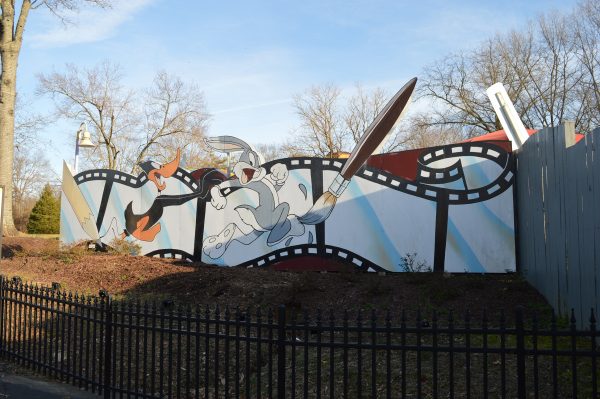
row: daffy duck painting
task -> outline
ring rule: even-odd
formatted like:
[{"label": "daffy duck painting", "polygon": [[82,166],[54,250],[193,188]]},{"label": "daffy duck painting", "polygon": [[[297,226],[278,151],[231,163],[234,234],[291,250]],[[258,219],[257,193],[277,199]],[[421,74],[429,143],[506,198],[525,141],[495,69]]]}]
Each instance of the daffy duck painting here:
[{"label": "daffy duck painting", "polygon": [[121,234],[120,238],[131,236],[139,240],[149,242],[153,241],[161,229],[160,221],[165,207],[181,205],[195,198],[205,198],[209,192],[209,188],[213,185],[224,181],[224,176],[217,170],[213,169],[207,170],[200,180],[200,190],[192,193],[177,195],[161,195],[161,192],[165,190],[167,184],[165,179],[171,177],[178,169],[181,157],[179,148],[175,158],[169,163],[162,165],[154,161],[145,161],[139,165],[143,172],[149,180],[153,182],[158,191],[158,195],[148,210],[140,215],[133,212],[133,202],[129,202],[124,212],[125,228]]}]

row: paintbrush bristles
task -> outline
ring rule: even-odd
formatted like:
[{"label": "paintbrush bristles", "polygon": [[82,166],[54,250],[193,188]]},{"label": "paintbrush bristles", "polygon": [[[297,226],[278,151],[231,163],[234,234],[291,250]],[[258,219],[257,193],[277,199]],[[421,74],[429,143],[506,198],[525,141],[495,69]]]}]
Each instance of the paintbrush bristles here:
[{"label": "paintbrush bristles", "polygon": [[335,206],[337,198],[334,194],[329,191],[326,191],[317,199],[309,211],[304,215],[298,218],[301,223],[308,225],[313,225],[318,224],[324,221],[328,218]]}]

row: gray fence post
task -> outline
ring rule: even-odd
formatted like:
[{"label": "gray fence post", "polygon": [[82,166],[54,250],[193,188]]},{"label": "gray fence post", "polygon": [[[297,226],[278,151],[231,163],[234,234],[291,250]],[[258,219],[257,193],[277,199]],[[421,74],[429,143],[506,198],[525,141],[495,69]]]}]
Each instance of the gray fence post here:
[{"label": "gray fence post", "polygon": [[525,355],[526,357],[525,349],[523,313],[523,307],[517,306],[515,313],[516,339],[517,370],[518,398],[521,399],[526,399],[526,387],[525,364]]},{"label": "gray fence post", "polygon": [[278,311],[278,321],[277,325],[278,329],[277,348],[278,363],[277,392],[277,399],[285,399],[285,375],[286,353],[285,342],[286,336],[285,332],[286,322],[286,310],[285,305],[280,305]]}]

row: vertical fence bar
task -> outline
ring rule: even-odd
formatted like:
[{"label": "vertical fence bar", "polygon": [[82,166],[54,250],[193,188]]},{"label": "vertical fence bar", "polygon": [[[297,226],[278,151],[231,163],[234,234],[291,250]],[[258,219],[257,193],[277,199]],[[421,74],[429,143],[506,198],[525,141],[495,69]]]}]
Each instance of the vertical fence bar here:
[{"label": "vertical fence bar", "polygon": [[178,304],[177,313],[177,363],[176,386],[176,397],[179,398],[181,397],[181,380],[182,358],[182,324],[183,308]]},{"label": "vertical fence bar", "polygon": [[158,315],[157,314],[157,305],[156,301],[152,301],[151,320],[152,318],[151,327],[151,335],[150,339],[151,351],[150,358],[151,356],[150,365],[150,393],[153,397],[155,393],[155,376],[157,367],[156,366],[156,331],[157,327],[156,323]]},{"label": "vertical fence bar", "polygon": [[467,308],[465,315],[465,372],[466,398],[470,399],[471,395],[471,370],[470,337],[470,313]]},{"label": "vertical fence bar", "polygon": [[96,352],[97,332],[98,317],[97,313],[98,305],[98,299],[94,296],[92,310],[93,308],[93,315],[92,319],[93,325],[93,329],[92,336],[93,334],[92,349],[92,357],[91,359],[92,369],[91,373],[92,377],[92,392],[95,393],[99,383],[96,373],[96,362],[97,356]]},{"label": "vertical fence bar", "polygon": [[434,309],[432,317],[432,392],[433,398],[438,398],[438,320],[437,311]]},{"label": "vertical fence bar", "polygon": [[262,316],[260,306],[257,310],[256,319],[256,364],[256,398],[261,399],[262,387],[261,388],[262,381],[261,377],[262,371],[261,367],[262,365],[261,338],[262,339],[261,333],[262,327]]},{"label": "vertical fence bar", "polygon": [[[77,385],[75,383],[79,378],[80,374],[77,374],[77,345],[79,337],[77,334],[79,325],[79,296],[76,292],[72,300],[75,301],[71,304],[71,308],[69,311],[73,320],[73,352],[72,357],[73,361],[71,371],[73,375],[73,385]],[[76,310],[73,312],[73,308]]]},{"label": "vertical fence bar", "polygon": [[417,397],[420,398],[422,397],[422,370],[421,357],[422,359],[421,352],[421,338],[422,322],[422,318],[420,309],[417,310],[416,327],[416,363],[417,375],[416,379],[417,387]]},{"label": "vertical fence bar", "polygon": [[533,357],[533,371],[534,399],[539,399],[539,373],[538,350],[538,324],[537,313],[534,313],[532,323],[533,321],[532,328],[532,335]]},{"label": "vertical fence bar", "polygon": [[487,311],[488,310],[484,309],[482,318],[483,342],[482,346],[483,348],[483,398],[486,399],[488,398],[488,324]]},{"label": "vertical fence bar", "polygon": [[[99,305],[100,313],[100,318],[95,322],[100,325],[100,329],[98,339],[99,344],[98,353],[99,360],[98,367],[98,377],[97,382],[98,390],[98,394],[102,394],[104,385],[103,370],[104,372],[104,348],[105,318],[106,308],[105,310],[104,301],[105,303],[104,297],[101,296]],[[64,324],[64,319],[62,323]]]},{"label": "vertical fence bar", "polygon": [[250,360],[250,355],[251,333],[251,313],[250,308],[247,307],[245,317],[245,368],[244,372],[245,384],[245,397],[250,399],[251,395]]},{"label": "vertical fence bar", "polygon": [[186,370],[186,398],[191,398],[191,354],[192,350],[191,341],[191,324],[192,312],[191,307],[189,304],[186,309]]},{"label": "vertical fence bar", "polygon": [[[204,381],[205,393],[205,397],[209,399],[209,388],[210,382],[209,375],[210,343],[209,339],[210,327],[210,314],[208,304],[205,307],[205,319],[204,317],[205,325],[205,338],[204,342],[205,350]],[[248,383],[250,379],[249,372],[249,364],[247,368],[246,378]],[[249,391],[248,389],[247,395],[248,399],[250,396]]]},{"label": "vertical fence bar", "polygon": [[[23,286],[21,282],[17,287],[16,306],[15,305],[16,317],[15,330],[16,344],[16,348],[15,352],[17,364],[23,365],[23,361],[21,355],[22,340],[21,336],[22,332],[22,328],[21,327],[23,319],[22,315],[24,306],[22,306],[23,298]],[[58,362],[54,365],[58,366]]]},{"label": "vertical fence bar", "polygon": [[139,384],[139,380],[140,372],[139,374],[140,365],[140,361],[139,357],[140,353],[140,345],[141,341],[139,336],[141,327],[140,319],[141,311],[141,305],[139,299],[137,299],[135,307],[135,322],[136,320],[135,329],[135,371],[134,369],[135,376],[135,380],[134,386],[135,396],[137,397],[140,390]]},{"label": "vertical fence bar", "polygon": [[356,384],[357,392],[357,396],[359,399],[362,398],[362,313],[360,309],[359,309],[357,318],[356,322],[357,332],[357,379]]},{"label": "vertical fence bar", "polygon": [[577,399],[578,393],[577,385],[578,381],[577,375],[577,361],[576,354],[577,348],[576,344],[577,336],[576,325],[576,321],[574,309],[571,309],[570,326],[571,350],[571,357],[572,379],[572,398]]},{"label": "vertical fence bar", "polygon": [[451,309],[448,316],[448,331],[449,347],[448,360],[449,366],[448,364],[449,370],[449,398],[452,399],[454,398],[454,357],[453,359],[454,351],[454,327],[453,312]]},{"label": "vertical fence bar", "polygon": [[501,351],[500,355],[501,361],[500,359],[501,365],[500,363],[501,369],[501,395],[502,399],[506,399],[506,355],[505,357],[506,351],[506,338],[505,315],[504,310],[501,310],[500,321],[500,351]]},{"label": "vertical fence bar", "polygon": [[[273,395],[273,344],[274,340],[273,335],[273,310],[269,306],[267,318],[268,330],[268,398],[272,399]],[[230,335],[229,334],[228,324],[225,332],[226,336]],[[226,379],[227,377],[227,371],[226,373]],[[228,340],[226,342],[228,345]],[[226,363],[226,368],[228,365]]]},{"label": "vertical fence bar", "polygon": [[18,325],[20,318],[20,308],[19,304],[20,300],[20,296],[18,286],[18,284],[13,284],[13,289],[11,301],[12,309],[12,315],[11,319],[12,329],[12,335],[11,356],[15,363],[19,364],[18,351],[19,353],[19,332]]},{"label": "vertical fence bar", "polygon": [[165,326],[164,324],[165,320],[165,316],[164,307],[161,307],[159,316],[160,318],[160,325],[158,342],[159,346],[159,358],[158,360],[159,364],[158,368],[159,378],[159,396],[163,398],[164,390],[164,372],[161,371],[164,369],[164,334]]},{"label": "vertical fence bar", "polygon": [[195,395],[196,399],[199,399],[200,395],[200,369],[201,365],[200,358],[200,306],[197,304],[195,308],[194,317],[195,315],[195,389],[196,393]]},{"label": "vertical fence bar", "polygon": [[[144,300],[143,310],[144,314],[143,321],[143,350],[143,354],[142,363],[143,361],[142,370],[142,397],[145,398],[147,391],[147,377],[148,373],[147,354],[148,348],[147,344],[148,338],[148,317],[149,311],[148,302]],[[188,315],[188,324],[189,322],[190,315]]]},{"label": "vertical fence bar", "polygon": [[[278,309],[277,329],[278,327],[277,339],[277,399],[285,399],[285,381],[286,377],[285,373],[286,357],[286,349],[285,342],[286,336],[285,332],[286,328],[286,309],[284,305],[280,305]],[[295,337],[291,338],[295,340]]]},{"label": "vertical fence bar", "polygon": [[391,317],[389,309],[386,312],[385,322],[386,346],[386,399],[391,399],[391,378],[392,380],[391,371]]},{"label": "vertical fence bar", "polygon": [[[27,359],[27,364],[30,369],[33,365],[31,353],[31,337],[33,327],[32,324],[32,314],[35,309],[32,302],[33,298],[32,293],[34,287],[27,284],[26,287],[26,300],[24,305],[27,310],[25,313],[25,317],[26,323],[24,326],[25,331],[24,338],[25,338],[27,347],[25,355]],[[67,374],[67,382],[69,382]],[[68,332],[70,333],[70,329]]]},{"label": "vertical fence bar", "polygon": [[294,399],[296,398],[296,357],[297,335],[297,316],[296,311],[292,312],[291,323],[291,398]]},{"label": "vertical fence bar", "polygon": [[173,376],[173,351],[172,342],[173,322],[174,314],[173,305],[171,304],[169,309],[168,316],[168,333],[167,331],[168,339],[168,344],[167,355],[168,361],[167,370],[167,397],[170,398],[172,397],[172,390],[173,386],[172,382]]},{"label": "vertical fence bar", "polygon": [[[68,370],[68,361],[69,357],[68,353],[69,345],[70,329],[68,324],[70,316],[67,310],[67,306],[68,298],[65,291],[63,292],[62,299],[62,312],[61,335],[61,363],[60,367],[61,371],[61,378],[64,382],[64,380],[69,381],[67,372]],[[65,331],[69,335],[65,337]],[[66,343],[66,349],[64,348]],[[65,338],[67,339],[65,343]]]},{"label": "vertical fence bar", "polygon": [[104,301],[105,309],[105,326],[104,333],[105,331],[104,358],[104,399],[110,399],[111,389],[111,376],[112,374],[111,369],[113,360],[112,357],[112,326],[113,322],[112,319],[113,315],[112,308],[112,302],[110,296],[107,296]]},{"label": "vertical fence bar", "polygon": [[515,314],[516,338],[517,371],[518,399],[526,399],[525,359],[525,351],[524,334],[523,311],[522,307],[517,307]]},{"label": "vertical fence bar", "polygon": [[304,375],[303,376],[303,396],[305,399],[308,398],[308,391],[309,369],[309,358],[308,354],[309,350],[309,320],[307,310],[304,310],[303,314],[303,318],[304,326],[303,324],[304,332],[304,348],[303,371]]},{"label": "vertical fence bar", "polygon": [[[230,395],[230,380],[229,376],[230,372],[230,333],[231,315],[230,310],[227,304],[225,311],[225,329],[224,354],[225,358],[224,369],[225,376],[224,377],[224,387],[225,399],[229,399]],[[270,323],[272,320],[272,315],[270,312]]]},{"label": "vertical fence bar", "polygon": [[348,324],[349,318],[348,311],[345,309],[343,319],[343,396],[345,399],[348,398],[349,375],[348,368],[348,343],[349,339],[348,334]]},{"label": "vertical fence bar", "polygon": [[402,309],[401,318],[401,378],[401,394],[402,399],[406,399],[406,313],[404,309]]},{"label": "vertical fence bar", "polygon": [[235,314],[235,375],[235,397],[238,398],[240,397],[240,316],[240,312],[239,307],[236,307]]},{"label": "vertical fence bar", "polygon": [[[12,307],[13,315],[11,319],[13,333],[12,334],[12,341],[11,349],[12,357],[18,364],[18,360],[17,353],[18,353],[19,341],[17,333],[18,331],[17,329],[19,317],[19,309],[18,300],[19,302],[18,284],[13,284],[13,289],[11,297],[11,303]],[[53,337],[54,339],[54,332]]]},{"label": "vertical fence bar", "polygon": [[[63,307],[65,310],[66,305],[69,304],[69,310],[66,314],[67,320],[67,353],[66,357],[67,363],[66,367],[67,381],[68,384],[71,380],[71,338],[71,320],[73,316],[73,296],[70,292],[68,297],[67,302]],[[64,339],[64,334],[63,337]]]},{"label": "vertical fence bar", "polygon": [[317,309],[316,324],[315,331],[317,336],[316,339],[317,340],[316,345],[316,398],[319,399],[321,398],[321,387],[322,365],[322,347],[321,340],[322,318],[322,314],[321,309]]},{"label": "vertical fence bar", "polygon": [[591,308],[589,323],[590,323],[591,350],[592,375],[592,397],[594,398],[598,397],[597,380],[597,375],[596,340],[596,319],[593,308]]},{"label": "vertical fence bar", "polygon": [[[214,336],[215,337],[214,341],[215,345],[214,354],[214,364],[213,368],[214,372],[214,385],[215,393],[214,395],[215,399],[218,399],[219,395],[219,377],[220,379],[219,370],[219,343],[220,321],[220,309],[218,304],[215,309]],[[260,375],[260,361],[259,359],[258,370],[258,375]],[[260,324],[260,313],[259,315],[258,323]],[[259,387],[260,385],[260,379],[259,381]]]},{"label": "vertical fence bar", "polygon": [[[85,348],[85,389],[87,390],[93,377],[90,376],[91,372],[90,346],[91,338],[91,327],[92,304],[91,297],[88,296],[86,302],[86,331]],[[48,303],[45,304],[48,306]],[[47,313],[46,318],[47,320]]]},{"label": "vertical fence bar", "polygon": [[125,353],[125,316],[126,310],[125,303],[121,302],[118,308],[120,315],[120,320],[119,337],[120,335],[119,344],[119,374],[119,397],[122,398],[124,389],[124,381],[125,359],[124,361]]},{"label": "vertical fence bar", "polygon": [[335,376],[334,372],[335,368],[334,363],[335,363],[334,348],[334,343],[335,325],[334,314],[332,309],[330,309],[329,316],[329,342],[330,346],[329,351],[329,361],[330,365],[329,370],[329,383],[330,399],[335,399]]},{"label": "vertical fence bar", "polygon": [[376,331],[376,313],[373,308],[371,315],[371,343],[372,347],[371,360],[371,398],[376,398],[377,394],[376,386],[377,366],[377,362]]},{"label": "vertical fence bar", "polygon": [[553,398],[556,399],[558,398],[558,377],[557,354],[557,321],[555,312],[553,311],[552,315],[551,324],[552,348],[551,346],[552,356],[552,376],[553,394]]},{"label": "vertical fence bar", "polygon": [[[42,351],[41,353],[42,342],[40,338],[42,329],[41,329],[43,321],[42,320],[42,297],[40,294],[40,289],[36,283],[33,294],[35,310],[33,323],[34,327],[32,342],[33,349],[33,353],[34,361],[33,370],[40,373],[42,369],[42,365],[41,361]],[[0,307],[0,313],[4,310]],[[0,338],[1,340],[1,333]]]},{"label": "vertical fence bar", "polygon": [[12,312],[12,294],[10,288],[10,282],[7,283],[4,293],[5,292],[7,298],[6,301],[6,315],[5,319],[6,329],[4,344],[5,344],[5,351],[8,359],[10,359],[10,355],[12,343],[11,337],[12,331],[12,316],[11,318]]}]

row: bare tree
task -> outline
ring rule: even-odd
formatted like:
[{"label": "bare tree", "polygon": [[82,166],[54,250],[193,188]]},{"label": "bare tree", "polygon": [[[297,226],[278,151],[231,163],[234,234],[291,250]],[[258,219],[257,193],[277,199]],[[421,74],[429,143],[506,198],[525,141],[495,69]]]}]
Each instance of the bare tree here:
[{"label": "bare tree", "polygon": [[81,70],[72,64],[68,64],[64,73],[55,72],[48,74],[39,74],[39,81],[38,94],[50,94],[55,101],[58,116],[64,117],[79,122],[85,121],[94,134],[94,140],[98,145],[91,154],[92,164],[97,167],[104,167],[110,169],[123,169],[125,157],[120,155],[123,150],[133,138],[131,134],[137,123],[132,102],[134,94],[132,90],[125,89],[121,83],[122,75],[120,67],[106,61],[90,69]]},{"label": "bare tree", "polygon": [[[14,127],[17,69],[25,28],[31,11],[44,7],[60,18],[65,10],[76,11],[79,4],[84,3],[105,6],[109,4],[109,0],[21,0],[19,9],[15,8],[20,3],[13,0],[0,0],[0,62],[1,66],[0,83],[0,185],[4,186],[7,197],[12,198],[12,175],[14,151]],[[3,223],[4,233],[11,234],[16,232],[12,216],[12,206],[11,201],[6,201]]]},{"label": "bare tree", "polygon": [[257,151],[264,157],[265,162],[280,159],[289,156],[286,150],[285,145],[269,144],[260,143],[260,144],[253,145]]},{"label": "bare tree", "polygon": [[286,146],[287,152],[294,154],[303,154],[321,157],[331,157],[347,149],[348,139],[348,133],[343,130],[343,117],[339,107],[340,90],[334,86],[329,84],[321,86],[314,86],[304,92],[293,97],[293,105],[300,121],[300,125]]},{"label": "bare tree", "polygon": [[18,230],[24,230],[30,213],[36,200],[44,186],[54,177],[48,161],[41,150],[28,149],[17,149],[14,154],[13,183],[13,191],[12,196],[14,221]]},{"label": "bare tree", "polygon": [[401,125],[399,134],[402,139],[402,149],[406,150],[423,148],[451,144],[460,142],[466,139],[465,134],[459,127],[451,125],[437,125],[433,124],[428,115],[423,112],[408,118],[406,122]]},{"label": "bare tree", "polygon": [[[282,147],[282,151],[289,156],[298,156],[303,155],[323,157],[331,157],[344,152],[349,152],[359,140],[371,123],[384,107],[388,101],[389,95],[382,89],[365,90],[361,85],[357,84],[351,96],[345,101],[337,87],[330,85],[315,86],[303,93],[294,97],[294,107],[299,118],[300,125],[289,141]],[[400,130],[396,128],[390,134],[386,144],[383,148],[383,152],[393,151],[401,148],[403,139]]]},{"label": "bare tree", "polygon": [[19,231],[25,231],[30,212],[38,198],[41,191],[48,182],[56,178],[42,149],[51,144],[46,140],[39,137],[38,132],[41,127],[48,123],[49,119],[31,111],[30,107],[28,107],[29,101],[25,101],[21,96],[17,96],[15,107],[14,156],[12,179],[13,186],[12,199],[12,209],[15,226]]},{"label": "bare tree", "polygon": [[377,88],[370,92],[366,92],[360,84],[356,84],[356,93],[348,100],[347,108],[343,119],[346,127],[351,133],[353,142],[357,143],[362,135],[370,124],[384,107],[388,97],[383,89]]},{"label": "bare tree", "polygon": [[502,128],[485,93],[486,88],[496,82],[503,82],[526,126],[536,128],[557,125],[566,120],[574,120],[579,131],[586,132],[591,129],[590,121],[594,118],[590,102],[594,97],[594,82],[598,82],[598,42],[600,34],[590,15],[598,14],[598,5],[591,0],[584,3],[572,14],[553,13],[540,16],[531,26],[486,40],[477,49],[448,56],[426,68],[418,90],[419,96],[432,100],[433,104],[430,122],[431,126],[456,126],[462,129],[467,137]]},{"label": "bare tree", "polygon": [[581,102],[586,105],[586,113],[589,119],[592,128],[600,126],[600,13],[600,5],[597,1],[591,0],[587,0],[579,4],[577,11],[578,18],[574,19],[575,23],[573,24],[575,41],[575,52],[579,63],[586,77],[579,86]]},{"label": "bare tree", "polygon": [[[177,77],[169,76],[164,70],[155,75],[154,86],[144,92],[145,101],[143,105],[143,131],[144,137],[142,143],[138,148],[137,156],[133,164],[133,168],[148,156],[158,159],[164,156],[164,147],[170,142],[171,152],[178,148],[185,148],[195,143],[205,150],[202,145],[209,116],[206,110],[203,94],[197,86],[192,84],[187,85]],[[171,153],[166,157],[171,159]],[[179,143],[174,147],[172,143]]]},{"label": "bare tree", "polygon": [[[360,84],[357,84],[353,95],[348,100],[344,116],[344,127],[351,133],[352,143],[352,148],[357,143],[379,113],[382,111],[390,97],[386,91],[378,87],[370,91],[365,90]],[[397,125],[388,135],[388,137],[381,147],[380,152],[383,153],[396,151],[402,148],[405,140],[400,128]]]},{"label": "bare tree", "polygon": [[205,133],[205,129],[203,128],[194,128],[187,134],[174,135],[166,137],[160,142],[160,154],[156,154],[155,159],[168,160],[172,160],[177,149],[182,149],[182,155],[181,166],[189,170],[194,170],[209,167],[224,169],[226,168],[226,157],[210,148],[204,143]]},{"label": "bare tree", "polygon": [[92,166],[136,172],[139,163],[149,157],[161,160],[170,158],[178,146],[185,147],[193,143],[202,142],[208,118],[202,92],[194,85],[187,85],[178,78],[170,76],[165,72],[159,72],[153,82],[153,86],[137,94],[134,90],[124,88],[121,82],[123,77],[119,67],[108,62],[104,62],[96,67],[82,71],[68,64],[65,73],[40,74],[39,93],[51,95],[55,101],[58,115],[77,121],[86,121],[98,145],[88,156]]}]

